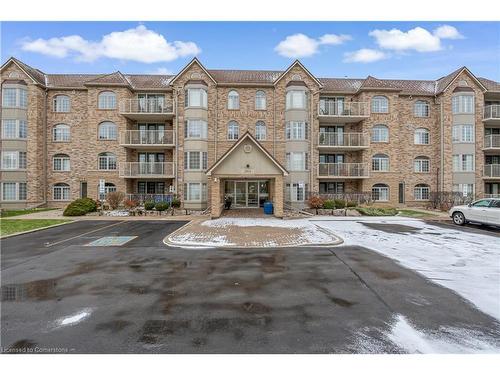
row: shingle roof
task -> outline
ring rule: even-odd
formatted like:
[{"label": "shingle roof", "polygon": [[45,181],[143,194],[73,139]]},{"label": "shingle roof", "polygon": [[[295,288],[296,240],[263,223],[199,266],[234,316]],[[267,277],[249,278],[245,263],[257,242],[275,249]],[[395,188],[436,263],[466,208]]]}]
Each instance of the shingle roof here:
[{"label": "shingle roof", "polygon": [[134,74],[126,74],[125,77],[130,83],[133,87],[139,89],[152,88],[156,89],[165,88],[169,87],[169,83],[174,76],[172,75],[156,75]]},{"label": "shingle roof", "polygon": [[486,87],[488,91],[499,92],[500,92],[500,82],[493,81],[485,78],[478,78],[479,81]]},{"label": "shingle roof", "polygon": [[436,82],[436,94],[440,93],[450,84],[460,71],[461,71],[466,67],[462,67],[443,77],[439,78]]},{"label": "shingle roof", "polygon": [[47,87],[61,87],[76,88],[80,88],[84,87],[85,82],[96,79],[102,76],[101,74],[47,74]]},{"label": "shingle roof", "polygon": [[96,78],[87,80],[84,85],[124,85],[129,86],[129,83],[122,74],[118,71],[110,74],[102,75]]},{"label": "shingle roof", "polygon": [[434,95],[435,91],[436,82],[428,80],[383,80],[388,84],[396,88],[400,89],[402,93],[406,94],[407,93],[425,95]]},{"label": "shingle roof", "polygon": [[392,85],[384,80],[378,79],[374,77],[370,76],[368,76],[363,82],[363,83],[360,89],[369,88],[391,89],[393,89],[397,90],[398,88]]},{"label": "shingle roof", "polygon": [[349,93],[354,93],[359,90],[363,83],[364,79],[335,78],[319,78],[319,80],[323,85],[323,89],[326,91],[335,91]]},{"label": "shingle roof", "polygon": [[267,83],[272,84],[280,75],[283,71],[252,70],[251,70],[207,70],[217,82],[224,83]]},{"label": "shingle roof", "polygon": [[26,64],[19,60],[15,58],[11,58],[38,83],[42,85],[45,85],[45,74],[41,71]]}]

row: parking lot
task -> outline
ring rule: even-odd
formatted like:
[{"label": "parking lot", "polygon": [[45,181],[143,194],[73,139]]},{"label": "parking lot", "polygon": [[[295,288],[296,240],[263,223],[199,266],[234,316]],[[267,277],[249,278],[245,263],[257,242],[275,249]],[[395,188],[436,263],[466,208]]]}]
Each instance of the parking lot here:
[{"label": "parking lot", "polygon": [[[2,240],[2,350],[9,352],[31,348],[41,352],[98,353],[383,353],[424,352],[426,348],[415,348],[403,339],[408,329],[430,338],[435,350],[460,352],[495,351],[500,347],[500,329],[498,321],[480,311],[454,292],[431,282],[383,255],[359,246],[341,246],[329,248],[257,249],[193,249],[169,248],[163,244],[163,238],[184,224],[180,222],[154,221],[116,221],[84,221]],[[120,246],[115,237],[122,237]]]}]

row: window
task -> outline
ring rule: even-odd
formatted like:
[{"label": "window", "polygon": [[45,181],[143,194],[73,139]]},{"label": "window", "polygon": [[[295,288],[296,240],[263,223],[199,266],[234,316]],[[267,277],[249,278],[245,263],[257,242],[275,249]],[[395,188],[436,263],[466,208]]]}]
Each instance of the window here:
[{"label": "window", "polygon": [[53,186],[53,199],[56,200],[65,201],[70,200],[70,188],[68,184],[64,183],[58,183]]},{"label": "window", "polygon": [[195,151],[188,151],[184,153],[184,170],[207,170],[208,166],[207,152]]},{"label": "window", "polygon": [[303,140],[307,139],[307,123],[302,121],[290,121],[286,123],[285,132],[286,130],[286,139],[295,140]]},{"label": "window", "polygon": [[426,145],[430,144],[430,139],[429,130],[425,128],[418,128],[415,130],[414,137],[414,143],[417,145]]},{"label": "window", "polygon": [[205,89],[197,88],[190,88],[185,91],[185,107],[198,107],[207,108],[207,92]]},{"label": "window", "polygon": [[184,201],[207,202],[207,183],[185,183],[184,186]]},{"label": "window", "polygon": [[306,92],[303,90],[291,90],[287,92],[286,97],[286,109],[306,109]]},{"label": "window", "polygon": [[472,154],[460,154],[456,155],[453,155],[453,171],[456,172],[469,172],[474,171],[474,155]]},{"label": "window", "polygon": [[70,141],[70,127],[67,125],[63,124],[59,124],[53,127],[53,141],[56,142],[66,142]]},{"label": "window", "polygon": [[414,199],[417,200],[429,200],[430,196],[430,189],[429,185],[423,184],[417,184],[414,189]]},{"label": "window", "polygon": [[303,182],[297,182],[299,183],[286,184],[286,196],[289,197],[292,202],[301,202],[305,200],[305,198],[306,192],[308,188],[308,184],[304,184]]},{"label": "window", "polygon": [[239,124],[235,121],[230,121],[228,125],[228,140],[237,140],[239,137]]},{"label": "window", "polygon": [[14,107],[27,108],[27,90],[23,88],[3,88],[2,95],[2,107]]},{"label": "window", "polygon": [[7,119],[2,121],[2,139],[27,139],[27,122],[24,120]]},{"label": "window", "polygon": [[105,92],[101,92],[98,96],[98,109],[115,109],[116,107],[116,95],[114,92],[110,91],[103,91]]},{"label": "window", "polygon": [[479,200],[473,203],[472,202],[472,206],[477,207],[489,207],[491,201],[489,200]]},{"label": "window", "polygon": [[376,113],[388,113],[389,111],[389,102],[386,96],[375,96],[372,98],[371,105],[371,112]]},{"label": "window", "polygon": [[2,185],[2,201],[12,201],[27,200],[27,182],[3,182]]},{"label": "window", "polygon": [[372,188],[372,200],[375,201],[388,201],[389,199],[389,189],[388,185],[384,184],[374,184]]},{"label": "window", "polygon": [[98,169],[101,170],[116,170],[117,168],[117,161],[116,156],[112,153],[107,152],[103,153],[98,154]]},{"label": "window", "polygon": [[415,102],[414,111],[415,116],[418,117],[429,117],[430,110],[430,106],[429,105],[426,101],[419,100]]},{"label": "window", "polygon": [[386,172],[389,171],[389,158],[387,155],[383,154],[377,154],[372,157],[372,171]]},{"label": "window", "polygon": [[474,184],[454,184],[453,187],[453,192],[460,193],[464,196],[466,196],[474,194]]},{"label": "window", "polygon": [[266,95],[264,91],[260,91],[260,90],[256,92],[255,99],[255,109],[258,110],[265,110],[266,108]]},{"label": "window", "polygon": [[54,112],[70,112],[70,99],[68,96],[64,95],[58,95],[54,97],[53,102],[53,108]]},{"label": "window", "polygon": [[197,119],[193,120],[186,120],[185,125],[185,137],[187,138],[198,139],[207,139],[207,122],[203,120]]},{"label": "window", "polygon": [[452,114],[474,113],[474,96],[472,95],[456,95],[452,97]]},{"label": "window", "polygon": [[236,110],[239,109],[239,94],[235,91],[233,90],[228,93],[228,109],[232,110]]},{"label": "window", "polygon": [[26,161],[27,153],[22,151],[2,151],[2,169],[9,169],[7,170],[16,169],[26,169],[27,165],[27,159]]},{"label": "window", "polygon": [[291,153],[286,153],[286,155],[287,169],[291,171],[303,171],[308,170],[308,154],[304,152],[289,152]]},{"label": "window", "polygon": [[53,158],[53,170],[56,171],[70,171],[70,158],[68,155],[64,154],[55,154]]},{"label": "window", "polygon": [[[115,184],[106,182],[104,188],[104,193],[99,192],[99,200],[105,200],[106,197],[108,193],[117,191]],[[98,187],[98,192],[99,190],[99,185]]]},{"label": "window", "polygon": [[385,125],[375,125],[372,129],[372,142],[388,142],[389,140],[389,130],[387,126]]},{"label": "window", "polygon": [[255,132],[255,136],[257,140],[265,140],[266,138],[266,126],[264,122],[262,121],[258,121],[256,124]]},{"label": "window", "polygon": [[462,125],[453,125],[452,130],[452,141],[455,143],[473,143],[474,141],[474,125],[470,124],[464,124]]},{"label": "window", "polygon": [[102,140],[116,140],[117,138],[117,125],[112,122],[106,121],[99,124],[99,139]]},{"label": "window", "polygon": [[430,159],[424,156],[420,156],[414,159],[414,171],[418,173],[429,173],[430,171]]}]

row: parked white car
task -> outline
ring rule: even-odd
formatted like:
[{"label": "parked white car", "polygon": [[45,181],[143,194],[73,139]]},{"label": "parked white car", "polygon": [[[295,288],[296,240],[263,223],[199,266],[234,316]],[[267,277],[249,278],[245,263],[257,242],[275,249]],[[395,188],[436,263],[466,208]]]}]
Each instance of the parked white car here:
[{"label": "parked white car", "polygon": [[481,199],[473,202],[467,205],[455,206],[449,210],[449,214],[455,224],[459,225],[463,225],[469,222],[500,226],[500,198],[488,198],[486,199]]}]

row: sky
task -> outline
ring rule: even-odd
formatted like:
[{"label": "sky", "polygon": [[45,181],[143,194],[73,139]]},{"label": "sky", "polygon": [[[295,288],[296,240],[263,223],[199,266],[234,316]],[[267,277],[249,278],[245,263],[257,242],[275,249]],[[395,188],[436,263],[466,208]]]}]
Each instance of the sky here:
[{"label": "sky", "polygon": [[3,64],[11,55],[47,73],[109,73],[118,70],[124,73],[172,74],[178,72],[195,56],[209,69],[247,69],[284,70],[297,58],[317,77],[340,77],[363,78],[369,75],[379,78],[410,79],[437,79],[465,65],[477,76],[500,81],[500,22],[228,22],[117,22],[1,22],[1,60]]}]

